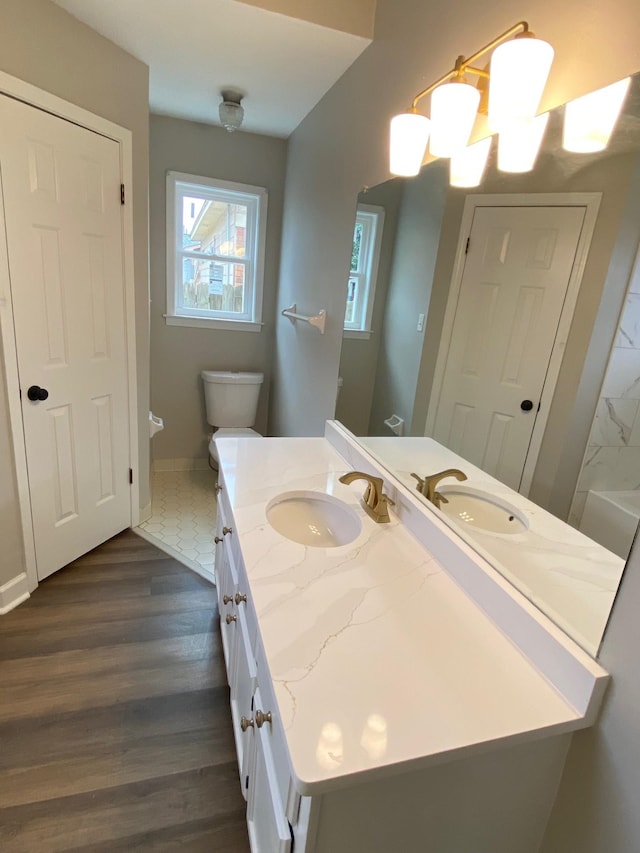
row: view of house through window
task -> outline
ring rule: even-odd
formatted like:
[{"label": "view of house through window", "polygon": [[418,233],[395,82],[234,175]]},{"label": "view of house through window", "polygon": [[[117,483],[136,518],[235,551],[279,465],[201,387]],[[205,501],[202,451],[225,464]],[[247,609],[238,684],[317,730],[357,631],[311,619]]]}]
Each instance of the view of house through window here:
[{"label": "view of house through window", "polygon": [[350,272],[348,281],[347,298],[344,325],[345,331],[370,333],[378,267],[381,240],[384,220],[384,208],[372,205],[358,205],[354,230]]},{"label": "view of house through window", "polygon": [[170,257],[167,270],[168,320],[172,317],[259,323],[261,318],[264,221],[266,214],[266,190],[170,172],[168,179],[168,205],[172,197],[173,216],[168,216],[168,244]]}]

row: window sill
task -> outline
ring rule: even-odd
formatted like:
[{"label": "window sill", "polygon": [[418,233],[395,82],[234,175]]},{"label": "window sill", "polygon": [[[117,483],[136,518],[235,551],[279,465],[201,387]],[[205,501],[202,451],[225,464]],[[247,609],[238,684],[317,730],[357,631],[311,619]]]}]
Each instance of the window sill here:
[{"label": "window sill", "polygon": [[258,322],[217,319],[212,319],[200,317],[191,317],[171,315],[165,315],[164,316],[167,325],[213,329],[231,331],[256,332],[261,332],[263,324]]},{"label": "window sill", "polygon": [[343,329],[343,339],[364,340],[369,340],[372,335],[372,330],[365,330]]}]

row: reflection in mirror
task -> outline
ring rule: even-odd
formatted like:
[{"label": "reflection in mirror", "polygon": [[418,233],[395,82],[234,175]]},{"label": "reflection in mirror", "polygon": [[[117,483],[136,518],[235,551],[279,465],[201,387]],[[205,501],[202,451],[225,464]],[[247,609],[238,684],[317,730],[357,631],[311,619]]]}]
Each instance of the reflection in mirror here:
[{"label": "reflection in mirror", "polygon": [[[469,479],[462,484],[446,477],[438,491],[455,488],[456,513],[440,511],[449,524],[588,651],[597,652],[640,514],[631,504],[640,505],[640,272],[634,267],[640,238],[640,75],[635,76],[608,149],[590,155],[562,150],[563,109],[552,111],[534,172],[510,175],[497,170],[495,139],[481,188],[466,190],[449,187],[448,161],[434,161],[412,180],[395,179],[361,193],[358,203],[384,209],[369,337],[356,339],[344,333],[336,415],[375,455],[427,504],[412,473],[423,479],[448,468],[461,469]],[[499,532],[478,526],[477,517],[498,517],[505,502],[525,515],[527,530]]]}]

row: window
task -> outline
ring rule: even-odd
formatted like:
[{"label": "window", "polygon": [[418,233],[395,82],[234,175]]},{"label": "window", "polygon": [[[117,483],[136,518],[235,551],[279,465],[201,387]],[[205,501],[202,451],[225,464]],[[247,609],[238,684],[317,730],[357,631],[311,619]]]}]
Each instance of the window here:
[{"label": "window", "polygon": [[378,206],[366,205],[358,205],[354,233],[350,272],[348,282],[346,308],[344,326],[346,337],[369,337],[371,333],[371,324],[378,268],[381,240],[384,221],[384,209]]},{"label": "window", "polygon": [[266,189],[173,172],[167,174],[167,309],[166,320],[168,324],[260,331],[261,326],[262,292],[267,196]]}]

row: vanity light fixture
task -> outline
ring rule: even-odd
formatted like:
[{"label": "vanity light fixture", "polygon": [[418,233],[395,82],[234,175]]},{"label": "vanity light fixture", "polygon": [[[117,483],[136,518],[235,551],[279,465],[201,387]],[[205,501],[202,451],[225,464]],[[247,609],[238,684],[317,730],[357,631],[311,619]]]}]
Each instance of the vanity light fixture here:
[{"label": "vanity light fixture", "polygon": [[[432,139],[430,150],[434,156],[452,156],[465,148],[470,136],[480,101],[481,89],[489,89],[489,126],[502,128],[512,121],[535,116],[553,57],[553,48],[548,43],[536,38],[525,21],[520,21],[469,57],[459,56],[451,70],[414,97],[410,109],[392,119],[390,139],[390,170],[392,174],[406,176],[418,175],[422,163],[430,129]],[[418,102],[431,94],[431,129],[426,117],[418,113]],[[489,70],[474,67],[475,61],[494,50]],[[465,75],[475,75],[479,80],[476,87],[466,82]]]},{"label": "vanity light fixture", "polygon": [[567,103],[565,107],[563,133],[563,148],[568,151],[578,153],[591,153],[604,150],[608,143],[626,97],[631,79],[628,77],[613,84]]},{"label": "vanity light fixture", "polygon": [[548,121],[549,113],[545,113],[530,119],[523,119],[517,122],[512,122],[501,131],[498,136],[498,159],[497,163],[499,171],[514,173],[524,173],[532,170],[534,166],[541,144]]},{"label": "vanity light fixture", "polygon": [[499,45],[491,56],[488,116],[488,126],[494,132],[499,132],[512,123],[534,118],[536,114],[549,73],[555,52],[549,43],[535,37],[530,32],[526,31],[519,34],[512,40]]},{"label": "vanity light fixture", "polygon": [[436,157],[452,157],[466,146],[473,128],[480,100],[480,91],[475,87],[460,80],[439,85],[431,94],[431,135],[429,145],[430,153]]},{"label": "vanity light fixture", "polygon": [[465,148],[451,157],[450,164],[450,185],[454,187],[467,188],[477,187],[481,184],[491,146],[492,137],[488,137]]},{"label": "vanity light fixture", "polygon": [[410,177],[419,174],[430,131],[430,120],[425,116],[416,112],[397,115],[391,120],[390,131],[390,173],[400,176]]}]

